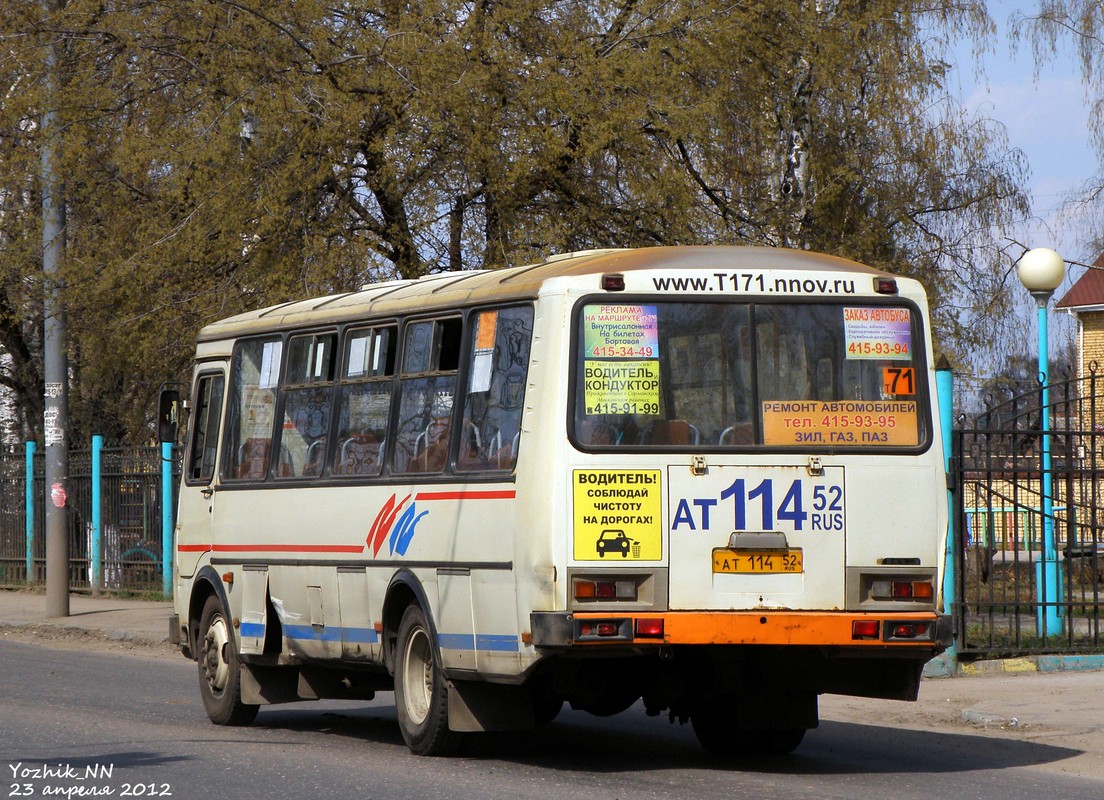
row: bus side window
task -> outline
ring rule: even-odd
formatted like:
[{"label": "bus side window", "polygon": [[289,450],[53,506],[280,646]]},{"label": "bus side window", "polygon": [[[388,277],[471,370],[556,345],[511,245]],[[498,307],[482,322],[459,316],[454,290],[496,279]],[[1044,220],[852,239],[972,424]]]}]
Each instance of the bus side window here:
[{"label": "bus side window", "polygon": [[288,347],[288,361],[283,382],[283,418],[276,475],[283,477],[319,476],[325,461],[330,424],[336,363],[336,333],[328,332],[291,337]]},{"label": "bus side window", "polygon": [[468,365],[468,387],[464,402],[464,428],[460,438],[457,469],[461,471],[510,470],[516,463],[533,324],[533,311],[530,306],[478,311],[473,316],[475,326]]},{"label": "bus side window", "polygon": [[224,376],[220,373],[200,375],[195,394],[195,411],[192,424],[192,435],[187,466],[187,478],[189,482],[209,483],[214,475],[218,438],[225,381]]},{"label": "bus side window", "polygon": [[276,403],[282,351],[282,340],[274,338],[252,339],[239,342],[235,348],[231,372],[224,456],[222,460],[222,476],[224,480],[246,479],[251,480],[263,480],[269,472]]},{"label": "bus side window", "polygon": [[397,336],[395,325],[380,328],[353,330],[346,333],[337,412],[338,422],[333,474],[340,476],[374,476],[380,473],[385,450],[391,403]]},{"label": "bus side window", "polygon": [[399,414],[395,445],[392,451],[392,468],[394,472],[441,473],[447,464],[462,333],[462,319],[457,317],[443,319],[414,322],[406,325],[400,386]]}]

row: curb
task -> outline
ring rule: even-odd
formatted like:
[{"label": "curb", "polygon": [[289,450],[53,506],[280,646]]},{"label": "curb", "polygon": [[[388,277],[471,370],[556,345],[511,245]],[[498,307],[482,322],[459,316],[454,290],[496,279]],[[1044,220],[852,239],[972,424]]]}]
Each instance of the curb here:
[{"label": "curb", "polygon": [[1094,671],[1104,670],[1104,654],[1091,654],[1089,655],[1047,655],[1002,659],[986,660],[956,664],[953,660],[940,656],[925,664],[923,678],[946,678],[958,676],[974,676],[1039,672],[1044,673]]},{"label": "curb", "polygon": [[1099,654],[1091,655],[1069,656],[1039,656],[1037,661],[1039,672],[1080,671],[1104,670],[1104,655]]},{"label": "curb", "polygon": [[1016,674],[1041,671],[1036,660],[1032,658],[1010,658],[972,662],[960,664],[960,674],[967,676],[976,675]]},{"label": "curb", "polygon": [[117,643],[127,648],[140,648],[179,651],[178,647],[170,643],[167,637],[159,639],[125,630],[97,628],[52,624],[48,622],[28,623],[10,623],[0,622],[0,637],[12,634],[21,635],[45,641],[71,639],[109,643]]}]

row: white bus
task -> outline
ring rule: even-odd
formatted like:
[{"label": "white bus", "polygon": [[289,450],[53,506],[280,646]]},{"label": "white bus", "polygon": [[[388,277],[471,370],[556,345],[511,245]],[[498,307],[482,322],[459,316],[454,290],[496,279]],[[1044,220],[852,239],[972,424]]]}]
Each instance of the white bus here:
[{"label": "white bus", "polygon": [[575,252],[521,268],[437,274],[241,314],[205,327],[199,334],[176,530],[174,639],[198,665],[201,698],[213,723],[248,725],[263,704],[322,698],[366,698],[392,690],[403,739],[415,754],[449,754],[467,731],[523,729],[551,719],[564,704],[599,715],[615,714],[641,701],[646,713],[690,722],[702,745],[714,753],[790,752],[817,723],[819,693],[915,700],[923,664],[950,643],[950,621],[939,613],[946,518],[946,488],[925,293],[919,284],[835,257],[771,248],[682,247]]}]

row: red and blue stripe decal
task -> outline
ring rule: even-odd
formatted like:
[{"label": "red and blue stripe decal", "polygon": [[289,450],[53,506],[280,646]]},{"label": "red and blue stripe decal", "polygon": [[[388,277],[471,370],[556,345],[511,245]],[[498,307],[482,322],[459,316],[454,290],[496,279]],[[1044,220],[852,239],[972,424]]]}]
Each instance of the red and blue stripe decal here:
[{"label": "red and blue stripe decal", "polygon": [[274,554],[361,554],[370,548],[373,557],[378,556],[384,542],[388,543],[388,554],[401,556],[405,555],[421,520],[429,514],[430,510],[419,510],[418,502],[429,503],[446,501],[511,500],[516,497],[516,490],[453,490],[449,491],[427,491],[408,494],[400,501],[394,493],[377,512],[364,544],[233,544],[227,543],[181,544],[177,547],[179,552],[261,553]]}]

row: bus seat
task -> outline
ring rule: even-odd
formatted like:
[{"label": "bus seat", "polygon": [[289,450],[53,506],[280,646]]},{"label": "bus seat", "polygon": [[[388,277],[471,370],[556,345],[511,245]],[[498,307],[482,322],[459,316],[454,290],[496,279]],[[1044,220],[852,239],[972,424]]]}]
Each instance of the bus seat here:
[{"label": "bus seat", "polygon": [[487,448],[487,458],[493,468],[499,469],[513,466],[516,462],[520,431],[515,432],[510,442],[504,448],[502,430],[497,430]]},{"label": "bus seat", "polygon": [[308,446],[302,472],[302,476],[316,476],[321,474],[322,468],[325,458],[326,445],[327,441],[325,435],[317,440],[314,441]]},{"label": "bus seat", "polygon": [[383,448],[383,441],[378,442],[369,434],[358,434],[344,440],[341,446],[339,460],[335,472],[344,475],[356,475],[375,474],[378,470],[377,466],[379,455]]},{"label": "bus seat", "polygon": [[580,443],[595,445],[610,445],[620,443],[620,434],[614,426],[601,420],[586,420],[577,424],[577,433]]},{"label": "bus seat", "polygon": [[500,434],[496,433],[488,443],[488,452],[484,452],[478,427],[466,418],[463,423],[463,430],[460,443],[458,457],[458,464],[461,469],[468,470],[486,469],[490,467],[489,459],[493,458],[493,454],[489,452],[496,442],[500,440]]},{"label": "bus seat", "polygon": [[697,427],[681,419],[657,421],[645,428],[641,435],[641,443],[646,444],[669,445],[697,445],[700,441],[700,436]]},{"label": "bus seat", "polygon": [[718,440],[718,444],[723,445],[749,445],[754,444],[754,430],[751,423],[741,423],[725,428],[721,433]]},{"label": "bus seat", "polygon": [[238,478],[247,479],[262,479],[267,476],[271,449],[271,440],[267,438],[249,438],[239,447],[238,460]]},{"label": "bus seat", "polygon": [[451,424],[451,417],[438,417],[433,419],[415,440],[415,456],[408,465],[407,472],[442,472],[448,458],[449,435]]}]

